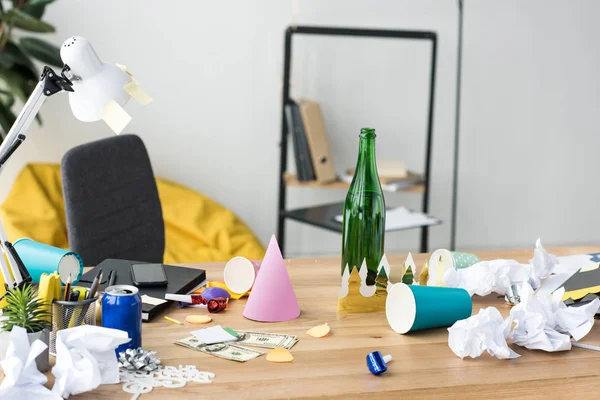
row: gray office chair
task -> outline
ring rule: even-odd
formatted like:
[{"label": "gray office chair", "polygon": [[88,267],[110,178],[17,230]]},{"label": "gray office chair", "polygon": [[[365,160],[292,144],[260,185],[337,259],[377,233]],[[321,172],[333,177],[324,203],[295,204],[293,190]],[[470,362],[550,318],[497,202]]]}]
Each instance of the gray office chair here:
[{"label": "gray office chair", "polygon": [[161,207],[156,184],[148,154],[142,140],[134,135],[120,135],[78,146],[67,152],[62,159],[61,170],[69,244],[71,249],[80,254],[86,265],[95,265],[108,258],[114,258],[162,263],[165,246],[165,233]]}]

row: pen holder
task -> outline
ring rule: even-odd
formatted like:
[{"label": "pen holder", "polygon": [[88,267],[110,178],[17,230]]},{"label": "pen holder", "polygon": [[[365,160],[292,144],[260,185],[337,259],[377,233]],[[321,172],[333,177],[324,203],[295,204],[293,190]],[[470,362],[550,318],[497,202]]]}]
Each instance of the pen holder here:
[{"label": "pen holder", "polygon": [[52,330],[50,333],[50,354],[56,355],[56,339],[58,331],[82,325],[96,325],[96,302],[98,298],[97,296],[93,298],[79,301],[60,301],[56,300],[52,302],[51,313],[51,322]]}]

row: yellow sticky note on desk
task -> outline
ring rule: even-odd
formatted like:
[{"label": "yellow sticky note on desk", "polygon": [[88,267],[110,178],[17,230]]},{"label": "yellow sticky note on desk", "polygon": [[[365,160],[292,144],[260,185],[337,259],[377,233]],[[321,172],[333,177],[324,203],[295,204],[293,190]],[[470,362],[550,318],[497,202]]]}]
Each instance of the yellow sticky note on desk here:
[{"label": "yellow sticky note on desk", "polygon": [[124,86],[124,90],[135,100],[141,104],[146,105],[154,100],[144,92],[136,80],[132,80],[132,81],[128,83]]},{"label": "yellow sticky note on desk", "polygon": [[110,100],[106,105],[103,113],[102,118],[116,134],[120,134],[127,125],[132,119],[130,115],[114,100]]}]

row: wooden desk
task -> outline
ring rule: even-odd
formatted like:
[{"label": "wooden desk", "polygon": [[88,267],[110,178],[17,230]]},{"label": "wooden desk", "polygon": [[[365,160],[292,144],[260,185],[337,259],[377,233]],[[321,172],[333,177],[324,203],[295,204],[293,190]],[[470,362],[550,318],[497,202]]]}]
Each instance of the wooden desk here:
[{"label": "wooden desk", "polygon": [[[301,259],[288,261],[289,270],[302,312],[297,320],[284,323],[265,324],[247,320],[241,315],[245,300],[233,301],[225,312],[213,315],[213,325],[268,332],[295,334],[301,340],[292,350],[295,360],[288,364],[267,363],[264,356],[246,363],[238,363],[217,358],[172,344],[175,340],[188,336],[188,332],[201,326],[172,324],[161,318],[144,325],[143,344],[145,348],[157,350],[164,365],[195,364],[199,370],[215,372],[216,376],[213,384],[190,383],[183,389],[158,388],[140,399],[246,399],[332,397],[342,399],[376,396],[375,391],[391,398],[504,398],[571,397],[574,393],[596,395],[600,392],[600,353],[576,348],[568,352],[549,353],[510,346],[523,356],[514,360],[499,360],[486,354],[477,359],[462,360],[453,354],[447,344],[447,329],[438,329],[418,332],[403,336],[393,332],[387,323],[385,313],[338,315],[336,310],[340,279],[339,259]],[[384,375],[374,376],[369,373],[365,361],[366,354],[374,350],[393,355],[394,359]],[[123,392],[120,385],[105,385],[92,392],[73,397],[76,399],[129,399],[129,395]],[[510,258],[525,262],[532,257],[532,249],[512,251],[477,252],[481,259]],[[506,316],[510,310],[496,295],[483,298],[474,296],[474,312],[491,305],[496,307]],[[306,337],[305,330],[326,322],[332,327],[330,337],[320,339]],[[549,250],[556,255],[580,254],[600,251],[600,247],[572,247]],[[208,279],[222,279],[222,264],[197,264],[207,270]],[[199,310],[180,310],[173,306],[166,314],[180,320]],[[582,342],[600,344],[600,329],[596,327]],[[406,256],[390,256],[392,266],[402,265]],[[414,255],[418,267],[423,265],[427,255]]]}]

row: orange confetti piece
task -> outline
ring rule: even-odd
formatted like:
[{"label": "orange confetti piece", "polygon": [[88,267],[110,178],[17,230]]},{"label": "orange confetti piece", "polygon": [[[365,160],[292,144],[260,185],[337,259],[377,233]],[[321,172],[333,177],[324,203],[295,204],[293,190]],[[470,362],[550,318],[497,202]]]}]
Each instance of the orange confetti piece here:
[{"label": "orange confetti piece", "polygon": [[326,322],[325,324],[313,327],[306,332],[307,335],[316,338],[320,338],[324,337],[329,334],[330,330],[330,327],[329,327]]},{"label": "orange confetti piece", "polygon": [[186,321],[189,323],[194,324],[204,324],[208,323],[212,321],[211,317],[207,315],[190,315],[186,317]]},{"label": "orange confetti piece", "polygon": [[276,348],[269,351],[266,357],[267,361],[279,363],[291,362],[294,358],[289,350],[288,350],[284,348]]}]

